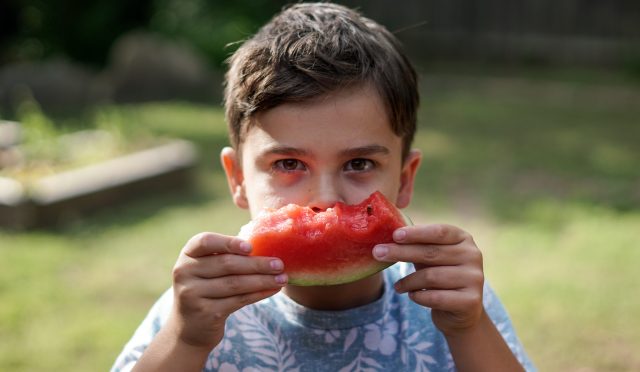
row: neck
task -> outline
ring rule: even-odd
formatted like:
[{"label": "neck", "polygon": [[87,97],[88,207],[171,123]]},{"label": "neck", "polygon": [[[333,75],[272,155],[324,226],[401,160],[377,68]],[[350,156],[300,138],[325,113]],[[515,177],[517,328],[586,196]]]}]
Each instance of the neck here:
[{"label": "neck", "polygon": [[384,289],[382,272],[355,282],[345,284],[329,286],[319,286],[305,287],[289,285],[284,288],[284,293],[294,301],[308,308],[319,310],[343,310],[365,305],[375,301],[382,296]]}]

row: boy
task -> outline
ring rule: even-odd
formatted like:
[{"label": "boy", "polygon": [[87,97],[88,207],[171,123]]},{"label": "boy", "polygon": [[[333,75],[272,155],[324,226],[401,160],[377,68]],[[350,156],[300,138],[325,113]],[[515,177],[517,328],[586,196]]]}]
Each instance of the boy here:
[{"label": "boy", "polygon": [[[380,261],[401,262],[382,272],[356,282],[334,286],[302,287],[287,285],[287,269],[278,258],[247,256],[252,248],[240,238],[213,233],[201,233],[186,243],[173,269],[173,287],[158,301],[114,365],[113,371],[134,369],[142,371],[255,370],[343,371],[362,370],[472,370],[505,371],[533,368],[517,340],[506,313],[491,290],[484,284],[481,254],[469,234],[451,225],[418,225],[395,230],[394,243],[375,246],[371,254]],[[234,203],[255,217],[264,207],[277,208],[292,202],[321,211],[340,201],[354,205],[378,189],[401,209],[409,204],[421,153],[410,148],[416,126],[418,98],[416,75],[394,37],[383,27],[342,6],[322,3],[293,5],[274,18],[231,57],[225,92],[225,103],[232,147],[223,149],[221,156]]]}]

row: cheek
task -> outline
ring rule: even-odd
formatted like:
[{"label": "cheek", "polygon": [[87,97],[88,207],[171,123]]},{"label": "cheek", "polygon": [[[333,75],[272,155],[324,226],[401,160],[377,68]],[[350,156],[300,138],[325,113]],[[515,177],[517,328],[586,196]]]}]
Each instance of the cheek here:
[{"label": "cheek", "polygon": [[358,204],[370,196],[373,192],[380,191],[387,198],[390,200],[396,200],[398,193],[398,187],[392,182],[386,182],[390,180],[378,179],[376,181],[366,184],[358,184],[350,183],[345,194],[345,202],[348,204]]},{"label": "cheek", "polygon": [[270,176],[268,181],[269,185],[272,189],[277,189],[279,190],[289,188],[297,187],[303,183],[306,178],[306,174],[303,172],[292,172],[290,173],[280,173],[274,174]]},{"label": "cheek", "polygon": [[280,200],[289,198],[305,186],[305,176],[298,174],[271,174],[266,172],[262,172],[250,180],[247,180],[247,188],[252,190],[251,193],[257,197],[276,199]]},{"label": "cheek", "polygon": [[250,183],[248,181],[246,190],[249,207],[253,218],[265,208],[275,209],[279,208],[290,203],[300,204],[302,199],[299,199],[300,193],[293,188],[286,188],[273,185],[272,181],[268,179],[263,179],[259,181]]},{"label": "cheek", "polygon": [[388,200],[395,201],[399,193],[400,184],[399,179],[399,175],[391,174],[387,174],[382,177],[377,177],[373,182],[369,184],[361,190],[362,194],[366,194],[359,200],[356,202],[360,202],[370,196],[370,194],[376,191],[380,191]]}]

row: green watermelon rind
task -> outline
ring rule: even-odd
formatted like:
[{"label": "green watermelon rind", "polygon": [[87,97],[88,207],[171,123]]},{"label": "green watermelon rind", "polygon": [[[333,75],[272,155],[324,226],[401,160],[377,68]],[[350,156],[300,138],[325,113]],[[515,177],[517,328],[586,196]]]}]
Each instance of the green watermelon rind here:
[{"label": "green watermelon rind", "polygon": [[374,261],[375,264],[362,269],[357,271],[352,268],[349,269],[348,275],[341,275],[334,272],[332,273],[332,277],[328,280],[326,273],[321,274],[317,277],[312,274],[299,274],[289,279],[288,284],[298,286],[327,286],[345,284],[357,281],[373,275],[385,269],[394,264],[394,262],[384,262]]}]

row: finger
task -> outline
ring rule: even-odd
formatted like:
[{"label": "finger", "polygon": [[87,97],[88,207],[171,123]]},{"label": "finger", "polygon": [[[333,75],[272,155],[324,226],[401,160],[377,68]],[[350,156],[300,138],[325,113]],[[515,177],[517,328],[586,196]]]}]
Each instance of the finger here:
[{"label": "finger", "polygon": [[445,245],[423,244],[416,245],[410,244],[407,245],[390,243],[378,245],[373,248],[373,255],[377,260],[385,262],[409,262],[431,266],[450,265],[457,265],[464,262],[467,248],[460,245]]},{"label": "finger", "polygon": [[268,289],[256,292],[247,293],[225,298],[218,301],[218,305],[221,310],[225,313],[230,314],[240,309],[245,306],[249,305],[262,300],[271,296],[279,292],[282,288],[275,288],[273,289]]},{"label": "finger", "polygon": [[200,312],[210,313],[214,318],[225,319],[231,313],[246,305],[259,301],[272,295],[280,291],[282,287],[269,288],[222,298],[207,298],[202,296],[202,293],[205,288],[201,284],[207,281],[201,281],[201,283],[192,283],[188,286],[174,286],[174,296],[176,300],[176,304],[181,312],[189,313]]},{"label": "finger", "polygon": [[464,312],[477,306],[482,303],[482,292],[461,290],[420,290],[418,291],[409,292],[410,299],[423,306],[428,307],[434,310],[438,310],[450,312]]},{"label": "finger", "polygon": [[405,226],[394,231],[393,237],[395,242],[404,244],[411,243],[451,244],[457,244],[467,239],[471,238],[469,234],[463,230],[455,226],[444,224],[433,224],[429,225],[425,225]]},{"label": "finger", "polygon": [[219,301],[227,298],[259,292],[279,290],[287,283],[287,277],[284,273],[277,276],[270,275],[248,276],[255,278],[248,280],[241,280],[242,276],[230,276],[225,279],[196,279],[192,280],[187,283],[176,283],[173,287],[174,295],[177,304],[181,307],[186,309],[193,308],[202,308],[203,301],[216,303]]},{"label": "finger", "polygon": [[425,289],[429,290],[438,289],[460,289],[468,287],[477,288],[481,288],[484,278],[481,270],[471,270],[456,266],[437,266],[435,267],[428,267],[417,271],[403,278],[395,283],[394,287],[398,293],[412,292]]},{"label": "finger", "polygon": [[249,293],[278,288],[282,287],[287,284],[288,276],[284,273],[276,275],[231,275],[214,279],[196,280],[190,284],[194,292],[199,294],[199,297],[213,299],[219,299]]},{"label": "finger", "polygon": [[220,234],[204,232],[196,235],[189,240],[183,249],[183,253],[188,256],[196,258],[211,255],[225,253],[231,253],[235,254],[246,255],[250,253],[251,247],[249,243],[239,238]]},{"label": "finger", "polygon": [[183,276],[193,276],[201,278],[213,278],[230,275],[255,274],[276,274],[283,271],[284,265],[281,259],[273,257],[257,257],[243,256],[232,254],[220,254],[194,258],[186,256],[174,269],[174,275]]}]

